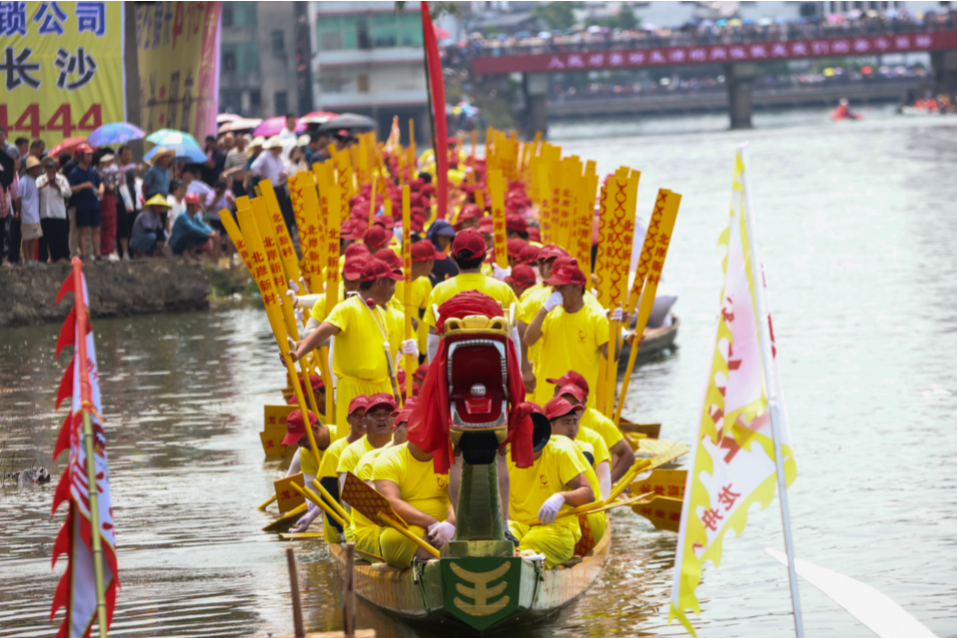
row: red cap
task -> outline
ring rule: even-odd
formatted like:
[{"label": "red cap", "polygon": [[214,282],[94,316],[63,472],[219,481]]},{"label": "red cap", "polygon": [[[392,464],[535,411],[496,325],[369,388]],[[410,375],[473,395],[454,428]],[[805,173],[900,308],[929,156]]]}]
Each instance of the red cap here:
[{"label": "red cap", "polygon": [[402,260],[394,251],[389,248],[382,248],[375,253],[375,258],[384,262],[394,269],[397,268],[402,269]]},{"label": "red cap", "polygon": [[541,237],[540,228],[531,226],[527,229],[529,240],[541,243]]},{"label": "red cap", "polygon": [[419,365],[419,366],[414,373],[413,376],[414,379],[423,380],[427,374],[429,369],[429,363],[426,361]]},{"label": "red cap", "polygon": [[341,239],[350,240],[357,240],[361,239],[365,230],[365,226],[361,224],[358,220],[352,219],[348,219],[341,224],[340,229],[340,235]]},{"label": "red cap", "polygon": [[479,232],[491,234],[494,232],[494,222],[492,216],[485,216],[479,219]]},{"label": "red cap", "polygon": [[546,415],[549,420],[556,419],[567,415],[572,412],[576,412],[580,413],[584,410],[583,406],[577,406],[573,405],[563,398],[559,396],[551,399],[545,404],[544,409]]},{"label": "red cap", "polygon": [[[302,436],[306,431],[301,412],[297,409],[289,413],[287,417],[287,433],[282,441],[282,445],[288,445],[298,443]],[[311,423],[314,427],[319,421],[313,413],[307,412]]]},{"label": "red cap", "polygon": [[344,280],[354,281],[361,278],[362,272],[366,263],[371,258],[360,254],[359,256],[347,257],[342,270],[342,275]]},{"label": "red cap", "polygon": [[366,411],[369,412],[378,407],[385,406],[390,407],[390,412],[395,410],[397,408],[393,395],[386,393],[376,393],[368,398],[368,403],[366,407]]},{"label": "red cap", "polygon": [[445,254],[435,249],[434,245],[428,240],[422,240],[411,245],[411,255],[413,263],[417,263],[434,260],[444,260],[447,258]]},{"label": "red cap", "polygon": [[373,258],[365,262],[359,282],[369,282],[387,278],[395,280],[402,280],[404,276],[395,273],[389,265],[378,259]]},{"label": "red cap", "polygon": [[552,243],[542,246],[538,255],[538,261],[546,261],[553,258],[564,256],[568,256],[568,252],[564,249]]},{"label": "red cap", "polygon": [[378,215],[373,218],[373,224],[382,226],[388,230],[392,230],[395,226],[395,221],[392,215]]},{"label": "red cap", "polygon": [[487,247],[482,233],[473,228],[469,228],[457,233],[452,245],[452,254],[460,259],[467,260],[471,260],[485,257],[487,253]]},{"label": "red cap", "polygon": [[555,396],[560,397],[564,395],[569,395],[575,398],[579,402],[584,403],[587,397],[585,391],[577,385],[571,383],[567,385],[561,386]]},{"label": "red cap", "polygon": [[568,371],[561,377],[557,379],[553,378],[546,378],[546,382],[562,387],[570,385],[574,385],[580,388],[583,392],[585,397],[587,397],[589,390],[589,385],[583,375],[575,371]]},{"label": "red cap", "polygon": [[527,222],[524,216],[517,214],[506,215],[506,229],[523,232],[527,230]]},{"label": "red cap", "polygon": [[569,261],[555,267],[553,266],[551,278],[544,280],[544,283],[551,285],[578,285],[587,286],[585,276],[578,266],[578,262],[574,259],[570,259]]},{"label": "red cap", "polygon": [[520,255],[519,256],[519,262],[522,264],[535,264],[538,260],[540,248],[531,244],[528,244],[523,247]]},{"label": "red cap", "polygon": [[80,143],[76,148],[76,154],[89,153],[93,153],[94,151],[90,145],[86,143]]},{"label": "red cap", "polygon": [[347,259],[357,257],[367,258],[371,256],[371,253],[369,249],[365,244],[353,243],[345,248],[344,255]]},{"label": "red cap", "polygon": [[458,217],[458,223],[465,220],[483,216],[483,211],[475,204],[467,204],[462,209]]},{"label": "red cap", "polygon": [[402,422],[407,424],[412,413],[412,409],[408,405],[408,401],[402,409],[391,412],[394,419],[394,423],[397,428]]},{"label": "red cap", "polygon": [[184,202],[186,204],[201,205],[201,203],[198,195],[194,193],[190,193],[185,195]]},{"label": "red cap", "polygon": [[352,206],[350,216],[351,218],[360,219],[365,219],[368,215],[368,208],[369,210],[368,202],[361,202],[357,204]]},{"label": "red cap", "polygon": [[365,395],[360,395],[353,398],[350,402],[348,408],[348,415],[352,415],[357,409],[361,408],[365,409],[368,405],[369,397]]},{"label": "red cap", "polygon": [[518,265],[513,267],[511,273],[505,280],[508,283],[512,283],[518,286],[525,287],[530,287],[536,283],[536,275],[534,271],[530,266],[524,265]]},{"label": "red cap", "polygon": [[382,226],[374,225],[366,231],[362,238],[365,245],[372,251],[376,251],[388,244],[392,234]]},{"label": "red cap", "polygon": [[528,245],[525,240],[518,238],[514,238],[507,241],[507,253],[509,257],[520,258],[523,249]]},{"label": "red cap", "polygon": [[449,146],[456,145],[458,144],[458,140],[457,137],[451,136],[447,138],[447,143]]}]

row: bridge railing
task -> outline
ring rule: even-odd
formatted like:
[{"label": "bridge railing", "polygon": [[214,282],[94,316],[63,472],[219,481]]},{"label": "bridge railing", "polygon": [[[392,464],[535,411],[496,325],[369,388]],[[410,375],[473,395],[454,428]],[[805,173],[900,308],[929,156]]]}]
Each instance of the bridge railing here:
[{"label": "bridge railing", "polygon": [[553,54],[651,48],[712,45],[763,42],[784,42],[796,40],[842,38],[848,37],[926,33],[957,30],[957,12],[952,11],[920,21],[901,19],[872,19],[834,24],[828,23],[792,23],[767,25],[744,25],[737,27],[713,27],[672,30],[668,33],[636,31],[613,34],[582,34],[537,38],[469,41],[464,51],[458,48],[454,53],[477,57],[491,57],[539,54]]}]

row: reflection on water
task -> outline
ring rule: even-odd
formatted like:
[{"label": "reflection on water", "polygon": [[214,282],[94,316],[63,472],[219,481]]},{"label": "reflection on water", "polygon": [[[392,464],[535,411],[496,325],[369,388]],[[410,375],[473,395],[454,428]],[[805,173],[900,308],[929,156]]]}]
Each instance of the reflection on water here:
[{"label": "reflection on water", "polygon": [[[952,457],[957,441],[952,354],[957,346],[955,232],[957,129],[945,119],[881,119],[837,124],[800,114],[769,129],[742,134],[722,131],[568,140],[565,150],[598,159],[601,173],[623,164],[643,169],[638,210],[650,211],[657,187],[669,187],[685,195],[665,276],[681,290],[679,351],[637,370],[625,413],[643,421],[661,421],[665,438],[691,441],[713,341],[722,256],[715,243],[727,217],[734,144],[752,140],[756,206],[800,478],[790,490],[798,555],[871,584],[898,601],[940,636],[957,635],[955,470]],[[258,436],[264,403],[278,402],[284,373],[275,363],[273,340],[263,313],[252,306],[210,312],[96,321],[122,579],[113,636],[223,636],[228,638],[292,632],[283,542],[259,530],[270,518],[252,508],[268,496],[281,465],[263,462]],[[514,636],[684,635],[679,625],[666,625],[675,535],[655,531],[629,512],[615,513],[613,551],[603,578],[580,601],[547,623]],[[707,569],[699,591],[703,616],[695,622],[701,636],[782,635],[792,630],[786,572],[762,551],[782,544],[777,503],[764,513],[755,510],[742,538],[727,537],[721,570]],[[0,638],[53,636],[48,607],[63,564],[50,572],[49,557],[62,516],[50,520],[52,487],[4,489],[0,497]],[[0,464],[5,472],[37,463],[60,470],[49,458],[61,418],[51,410],[64,361],[53,360],[58,325],[0,330]],[[336,581],[321,541],[298,543],[308,630],[323,631],[342,627]],[[808,636],[868,636],[869,632],[808,585],[801,586]],[[375,627],[381,636],[428,636],[360,604],[359,625]]]}]

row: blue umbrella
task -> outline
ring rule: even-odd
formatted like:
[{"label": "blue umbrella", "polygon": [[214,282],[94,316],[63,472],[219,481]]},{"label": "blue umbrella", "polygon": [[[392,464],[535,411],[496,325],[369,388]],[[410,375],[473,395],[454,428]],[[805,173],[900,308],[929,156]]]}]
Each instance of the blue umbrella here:
[{"label": "blue umbrella", "polygon": [[123,122],[117,122],[104,125],[98,128],[91,133],[87,140],[89,144],[98,147],[107,145],[124,143],[131,140],[142,139],[145,135],[144,131],[134,125]]},{"label": "blue umbrella", "polygon": [[170,129],[161,129],[152,133],[146,137],[146,141],[156,144],[168,147],[183,143],[185,141],[190,143],[198,149],[200,146],[194,137],[190,134],[182,131]]},{"label": "blue umbrella", "polygon": [[202,163],[206,161],[207,157],[199,147],[189,142],[184,142],[177,144],[166,144],[156,146],[144,155],[144,160],[151,160],[156,153],[161,149],[172,149],[175,153],[174,161],[197,163]]}]

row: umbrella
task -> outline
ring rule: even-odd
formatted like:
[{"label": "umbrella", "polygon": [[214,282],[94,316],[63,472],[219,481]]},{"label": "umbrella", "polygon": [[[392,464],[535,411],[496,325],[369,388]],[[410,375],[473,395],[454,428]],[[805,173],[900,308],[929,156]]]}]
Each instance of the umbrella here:
[{"label": "umbrella", "polygon": [[87,138],[83,136],[80,136],[69,138],[58,144],[51,149],[48,154],[49,156],[53,157],[57,156],[63,152],[70,150],[82,143],[86,142]]},{"label": "umbrella", "polygon": [[173,149],[176,153],[174,160],[180,162],[202,163],[206,161],[207,157],[200,148],[188,142],[177,144],[165,144],[160,146],[156,146],[144,155],[144,160],[151,160],[158,150],[162,148]]},{"label": "umbrella", "polygon": [[181,131],[170,129],[160,129],[147,136],[145,140],[156,144],[172,148],[185,143],[190,143],[198,149],[201,147],[196,140],[191,134]]},{"label": "umbrella", "polygon": [[107,145],[124,143],[131,140],[142,139],[145,135],[144,131],[138,127],[129,123],[122,122],[108,124],[101,126],[92,132],[87,140],[88,143],[96,147]]},{"label": "umbrella", "polygon": [[450,33],[446,30],[442,28],[437,25],[433,25],[434,32],[437,39],[447,39],[451,37]]},{"label": "umbrella", "polygon": [[218,133],[221,134],[228,132],[245,131],[254,129],[262,123],[262,120],[258,118],[249,118],[247,119],[242,118],[226,122],[220,125],[218,129]]},{"label": "umbrella", "polygon": [[[270,137],[278,134],[285,128],[286,120],[285,116],[277,116],[262,121],[256,128],[253,133],[254,136]],[[307,123],[297,120],[297,124],[294,130],[296,133],[305,131]]]},{"label": "umbrella", "polygon": [[222,113],[217,115],[216,122],[217,124],[221,124],[241,119],[243,118],[240,115],[228,113]]},{"label": "umbrella", "polygon": [[321,125],[318,131],[332,131],[342,129],[376,128],[376,122],[369,117],[352,113],[345,113]]},{"label": "umbrella", "polygon": [[320,111],[314,111],[303,116],[297,121],[300,123],[304,123],[308,125],[313,124],[322,124],[338,116],[336,113]]}]

